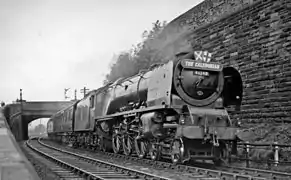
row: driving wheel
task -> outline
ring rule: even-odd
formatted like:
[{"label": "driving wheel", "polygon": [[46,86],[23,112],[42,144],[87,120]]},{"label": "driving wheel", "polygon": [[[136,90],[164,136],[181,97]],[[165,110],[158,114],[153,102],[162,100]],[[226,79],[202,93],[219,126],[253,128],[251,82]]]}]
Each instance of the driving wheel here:
[{"label": "driving wheel", "polygon": [[154,142],[150,144],[152,145],[151,146],[149,152],[150,156],[152,160],[160,160],[161,156],[161,147],[158,143]]},{"label": "driving wheel", "polygon": [[97,140],[99,140],[99,150],[103,152],[107,151],[106,150],[106,146],[105,142],[104,137],[101,137]]},{"label": "driving wheel", "polygon": [[127,156],[132,154],[133,148],[133,141],[132,137],[128,135],[124,135],[122,139],[123,149],[124,154],[127,155]]},{"label": "driving wheel", "polygon": [[139,158],[143,158],[147,155],[148,151],[148,142],[146,140],[142,140],[135,138],[135,149],[137,154]]},{"label": "driving wheel", "polygon": [[118,134],[117,136],[116,134],[112,136],[112,144],[113,152],[117,154],[121,152],[122,140],[120,139],[122,139]]},{"label": "driving wheel", "polygon": [[227,165],[229,164],[230,156],[230,152],[227,144],[224,144],[217,147],[214,146],[213,149],[214,160],[213,161],[215,165],[219,166],[223,165]]},{"label": "driving wheel", "polygon": [[182,162],[183,150],[184,146],[183,148],[183,144],[181,140],[179,139],[174,139],[171,144],[170,149],[171,155],[171,159],[172,163],[177,164]]}]

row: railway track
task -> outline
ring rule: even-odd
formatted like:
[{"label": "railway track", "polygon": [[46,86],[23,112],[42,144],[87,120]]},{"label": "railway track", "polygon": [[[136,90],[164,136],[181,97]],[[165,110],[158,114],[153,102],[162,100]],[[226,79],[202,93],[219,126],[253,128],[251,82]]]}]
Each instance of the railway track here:
[{"label": "railway track", "polygon": [[[161,161],[154,161],[147,159],[142,159],[135,157],[126,156],[121,154],[117,154],[105,152],[88,152],[88,150],[85,150],[87,155],[92,157],[99,156],[104,156],[104,154],[109,158],[115,157],[123,160],[123,164],[127,161],[135,162],[141,164],[148,164],[157,169],[162,167],[170,169],[174,169],[176,172],[187,173],[197,173],[206,175],[214,177],[221,179],[240,179],[238,180],[247,179],[257,180],[270,179],[291,179],[291,174],[272,171],[262,170],[249,168],[227,167],[212,167],[204,164],[204,168],[199,167],[195,167],[188,165],[173,165],[173,164]],[[74,149],[67,147],[61,147],[70,151],[74,150],[74,152],[78,151],[78,153],[83,153],[82,150]]]},{"label": "railway track", "polygon": [[54,162],[49,160],[43,156],[42,156],[31,149],[27,147],[26,143],[21,143],[23,144],[20,144],[23,151],[25,155],[32,164],[33,164],[36,171],[38,175],[41,179],[50,180],[55,180],[60,179],[67,180],[65,179],[77,180],[81,180],[85,179],[78,175],[73,173],[69,170],[66,169],[59,164],[54,163]]},{"label": "railway track", "polygon": [[[53,147],[43,143],[38,140],[31,140],[26,142],[27,147],[28,147],[42,156],[48,159],[55,164],[47,164],[53,168],[49,168],[57,174],[61,174],[63,179],[87,179],[110,180],[137,179],[166,180],[170,180],[170,178],[165,177],[148,173],[133,169],[124,167],[114,164],[97,159],[67,151],[59,148]],[[216,180],[221,179],[219,178],[208,177],[212,175],[201,175],[197,172],[195,177],[193,175],[191,179]]]},{"label": "railway track", "polygon": [[[291,174],[289,173],[259,169],[251,168],[238,167],[234,166],[223,166],[217,167],[212,164],[208,163],[198,163],[183,165],[173,165],[172,163],[168,163],[163,161],[162,161],[153,162],[159,166],[167,166],[172,167],[178,169],[190,170],[200,172],[206,172],[209,174],[217,174],[221,173],[222,177],[231,177],[231,176],[235,179],[246,179],[248,175],[249,180],[250,179],[270,179],[290,180],[291,178]],[[145,161],[148,163],[153,163],[152,160],[148,159],[141,159],[137,157],[128,157],[124,155],[105,152],[108,156],[115,156],[120,158],[124,158],[128,159],[129,158],[133,161]]]},{"label": "railway track", "polygon": [[204,172],[210,174],[216,175],[221,173],[221,177],[224,178],[224,177],[231,178],[231,176],[235,179],[260,179],[275,180],[273,179],[280,180],[289,180],[291,179],[291,175],[290,173],[274,171],[259,169],[252,168],[248,168],[233,166],[223,166],[217,167],[212,164],[208,163],[195,163],[184,165],[173,165],[172,163],[168,163],[163,161],[159,161],[153,162],[149,159],[141,159],[137,157],[128,157],[124,155],[105,152],[108,156],[116,156],[116,157],[129,159],[133,161],[144,161],[148,163],[154,163],[158,165],[159,166],[167,166],[181,170],[181,169],[195,171],[200,172]]},{"label": "railway track", "polygon": [[253,175],[259,177],[263,177],[269,179],[274,179],[279,180],[277,179],[284,180],[289,180],[291,179],[291,175],[290,173],[275,171],[265,170],[261,169],[249,168],[240,167],[232,166],[226,166],[224,167],[217,167],[217,169],[223,170],[227,170],[227,171],[235,173],[236,172],[241,172],[245,174],[248,174]]}]

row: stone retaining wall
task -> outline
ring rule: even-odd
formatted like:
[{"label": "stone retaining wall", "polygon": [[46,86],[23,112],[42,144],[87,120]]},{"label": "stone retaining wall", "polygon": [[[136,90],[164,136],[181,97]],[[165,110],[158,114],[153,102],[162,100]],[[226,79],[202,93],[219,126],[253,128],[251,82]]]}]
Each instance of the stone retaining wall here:
[{"label": "stone retaining wall", "polygon": [[244,84],[244,93],[242,111],[241,115],[233,114],[233,117],[240,117],[244,120],[258,122],[271,120],[282,121],[291,121],[291,0],[247,0],[207,0],[172,21],[161,35],[157,42],[167,42],[160,46],[161,51],[166,57],[184,49],[188,46],[196,47],[201,45],[205,49],[214,53],[216,60],[226,65],[232,66],[238,69],[242,76]]}]

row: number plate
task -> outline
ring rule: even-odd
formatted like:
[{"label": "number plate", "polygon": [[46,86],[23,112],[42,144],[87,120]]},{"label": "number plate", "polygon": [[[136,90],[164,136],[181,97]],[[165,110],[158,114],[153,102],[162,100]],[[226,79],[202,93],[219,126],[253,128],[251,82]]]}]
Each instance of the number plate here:
[{"label": "number plate", "polygon": [[194,71],[194,73],[193,71],[194,75],[207,76],[209,76],[209,72],[205,71]]}]

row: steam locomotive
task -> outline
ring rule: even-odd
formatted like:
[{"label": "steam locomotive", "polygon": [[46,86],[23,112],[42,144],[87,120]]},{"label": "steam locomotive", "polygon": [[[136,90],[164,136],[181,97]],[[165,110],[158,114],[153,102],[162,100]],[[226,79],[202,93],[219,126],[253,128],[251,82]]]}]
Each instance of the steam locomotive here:
[{"label": "steam locomotive", "polygon": [[243,89],[241,75],[234,67],[225,67],[220,63],[212,62],[211,52],[203,51],[195,51],[193,52],[183,52],[176,55],[175,59],[164,64],[156,64],[148,69],[128,78],[121,78],[98,89],[91,91],[82,99],[52,116],[48,122],[47,127],[49,138],[79,147],[86,147],[128,155],[136,154],[141,158],[148,156],[153,160],[158,160],[162,158],[169,158],[174,163],[182,163],[194,159],[207,159],[217,163],[226,162],[232,154],[236,154],[239,126],[230,119],[227,108],[234,106],[236,110],[240,110]]}]

